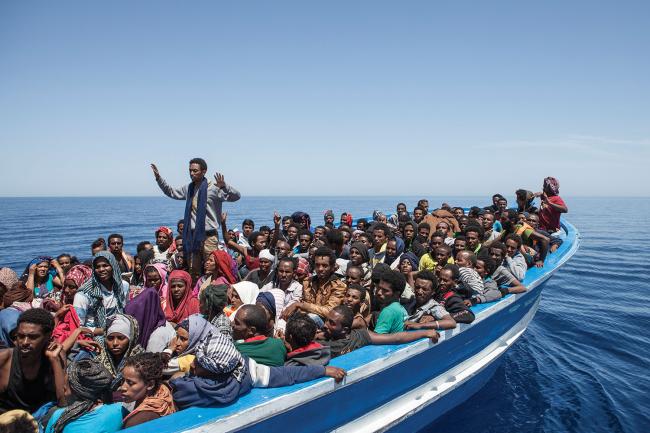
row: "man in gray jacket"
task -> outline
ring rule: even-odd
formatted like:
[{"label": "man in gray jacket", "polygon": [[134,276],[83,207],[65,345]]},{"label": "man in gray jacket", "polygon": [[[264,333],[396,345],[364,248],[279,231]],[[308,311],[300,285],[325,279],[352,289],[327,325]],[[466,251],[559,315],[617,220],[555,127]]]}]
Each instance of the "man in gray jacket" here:
[{"label": "man in gray jacket", "polygon": [[219,223],[222,210],[222,201],[235,202],[242,196],[237,190],[226,184],[224,177],[221,173],[215,173],[214,182],[206,179],[207,163],[201,158],[193,158],[189,163],[190,183],[179,188],[173,188],[162,178],[155,164],[150,164],[156,180],[163,193],[173,199],[186,201],[183,234],[183,247],[192,277],[196,280],[202,272],[203,259],[218,248]]}]

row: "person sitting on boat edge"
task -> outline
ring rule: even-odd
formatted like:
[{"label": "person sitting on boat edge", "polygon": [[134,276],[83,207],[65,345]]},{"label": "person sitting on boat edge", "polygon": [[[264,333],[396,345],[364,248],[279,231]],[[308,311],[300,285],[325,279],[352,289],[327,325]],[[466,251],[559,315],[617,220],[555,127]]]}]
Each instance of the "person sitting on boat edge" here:
[{"label": "person sitting on boat edge", "polygon": [[424,338],[429,338],[434,343],[438,342],[439,334],[434,329],[400,332],[389,334],[379,334],[364,328],[352,329],[352,324],[354,315],[352,311],[347,305],[341,305],[332,309],[328,314],[323,329],[317,335],[316,341],[330,348],[331,357],[334,358],[368,345],[404,344]]},{"label": "person sitting on boat edge", "polygon": [[267,336],[269,330],[268,325],[267,317],[263,307],[256,305],[243,305],[236,313],[233,323],[233,338],[235,341],[235,346],[239,352],[253,359],[260,364],[271,366],[280,366],[284,365],[286,354],[286,349],[284,343],[281,339]]},{"label": "person sitting on boat edge", "polygon": [[64,383],[64,363],[60,356],[61,345],[49,341],[54,327],[54,320],[49,312],[41,308],[34,308],[22,312],[18,318],[15,341],[17,347],[0,350],[0,414],[13,409],[22,409],[31,413],[47,402],[56,400],[60,406],[65,406]]},{"label": "person sitting on boat edge", "polygon": [[83,359],[69,365],[67,372],[67,382],[70,393],[67,405],[62,407],[53,406],[41,420],[45,428],[44,433],[80,432],[95,431],[99,428],[101,433],[113,433],[122,429],[122,420],[124,413],[124,409],[121,403],[105,404],[104,399],[110,388],[112,377],[110,373],[99,363],[89,359]]},{"label": "person sitting on boat edge", "polygon": [[438,287],[434,295],[434,299],[444,307],[451,315],[457,323],[470,323],[474,321],[475,317],[474,313],[465,304],[461,296],[455,291],[457,287],[457,282],[459,279],[459,269],[457,265],[452,265],[448,264],[440,271]]},{"label": "person sitting on boat edge", "polygon": [[541,204],[539,212],[539,228],[549,233],[553,236],[556,236],[560,230],[560,214],[569,212],[566,204],[559,195],[559,181],[553,177],[545,177],[543,184],[542,192],[534,195],[541,198]]},{"label": "person sitting on boat edge", "polygon": [[345,370],[337,367],[316,365],[271,367],[260,364],[238,352],[232,341],[219,333],[210,333],[208,337],[197,347],[196,356],[191,365],[189,374],[172,380],[169,383],[172,389],[174,401],[179,409],[190,407],[206,407],[227,405],[247,393],[254,387],[280,387],[313,380],[326,376],[334,378],[336,382],[342,381],[346,374]]},{"label": "person sitting on boat edge", "polygon": [[415,279],[415,294],[416,302],[414,310],[407,318],[404,324],[405,329],[452,329],[456,327],[456,322],[446,309],[436,301],[433,297],[438,287],[438,281],[434,273],[430,271],[423,271],[418,273]]},{"label": "person sitting on boat edge", "polygon": [[380,334],[386,334],[404,331],[403,328],[404,319],[408,316],[406,309],[400,304],[400,299],[405,288],[406,282],[404,277],[400,272],[388,269],[382,273],[378,284],[375,288],[375,298],[378,303],[380,310],[373,332]]},{"label": "person sitting on boat edge", "polygon": [[287,350],[285,365],[292,365],[296,366],[307,365],[327,365],[331,359],[330,348],[314,340],[317,332],[317,328],[314,322],[306,315],[302,313],[296,312],[289,319],[286,326],[285,339],[285,343]]},{"label": "person sitting on boat edge", "polygon": [[135,403],[135,408],[123,418],[124,429],[137,425],[175,413],[177,409],[172,396],[171,390],[167,384],[163,382],[163,370],[166,363],[161,353],[144,352],[130,357],[126,360],[123,370],[123,381],[119,389],[124,403]]},{"label": "person sitting on boat edge", "polygon": [[303,300],[286,307],[282,315],[283,319],[287,320],[295,310],[299,310],[307,313],[318,326],[322,327],[324,318],[332,308],[342,303],[345,297],[346,286],[344,282],[337,278],[334,272],[336,268],[336,258],[333,251],[326,247],[319,247],[314,254],[314,259],[316,275],[305,280],[303,284]]}]

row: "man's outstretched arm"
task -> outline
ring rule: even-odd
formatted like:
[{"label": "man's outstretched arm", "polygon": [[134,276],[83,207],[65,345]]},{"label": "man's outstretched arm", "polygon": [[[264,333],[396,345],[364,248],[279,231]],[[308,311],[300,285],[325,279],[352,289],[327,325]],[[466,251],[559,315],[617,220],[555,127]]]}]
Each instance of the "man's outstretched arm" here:
[{"label": "man's outstretched arm", "polygon": [[151,167],[155,177],[156,182],[164,194],[173,199],[180,200],[185,200],[187,196],[187,185],[185,185],[180,188],[174,188],[168,185],[166,181],[162,178],[155,164],[151,163]]}]

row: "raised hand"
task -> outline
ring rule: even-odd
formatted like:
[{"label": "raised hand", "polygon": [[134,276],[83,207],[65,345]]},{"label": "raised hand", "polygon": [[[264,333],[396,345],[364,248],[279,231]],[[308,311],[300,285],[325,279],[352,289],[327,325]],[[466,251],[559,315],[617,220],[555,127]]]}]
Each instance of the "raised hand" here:
[{"label": "raised hand", "polygon": [[276,211],[275,213],[274,211],[274,215],[273,219],[275,227],[279,227],[282,219],[281,215]]},{"label": "raised hand", "polygon": [[50,342],[45,352],[46,357],[51,360],[57,360],[62,349],[62,345],[58,343],[54,342]]},{"label": "raised hand", "polygon": [[227,212],[223,212],[222,214],[221,212],[221,220],[222,224],[225,224],[227,221]]},{"label": "raised hand", "polygon": [[160,176],[159,170],[155,164],[151,163],[151,165],[150,165],[156,179],[158,179]]},{"label": "raised hand", "polygon": [[224,175],[220,173],[216,172],[214,176],[216,183],[217,187],[221,188],[225,188],[226,187],[226,183],[224,179]]}]

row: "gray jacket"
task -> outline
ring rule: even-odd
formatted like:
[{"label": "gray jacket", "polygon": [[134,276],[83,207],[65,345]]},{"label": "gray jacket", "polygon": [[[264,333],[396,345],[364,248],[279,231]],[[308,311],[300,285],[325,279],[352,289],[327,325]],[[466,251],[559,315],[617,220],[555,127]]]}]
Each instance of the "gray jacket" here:
[{"label": "gray jacket", "polygon": [[[233,202],[239,200],[241,196],[237,190],[228,185],[223,188],[218,188],[214,182],[208,180],[207,199],[207,207],[205,223],[205,230],[218,230],[222,211],[222,202],[225,201]],[[174,188],[168,185],[162,177],[158,177],[157,182],[164,194],[173,199],[180,200],[186,200],[189,188],[189,183],[179,188]],[[196,212],[191,211],[191,228],[195,229]]]}]

